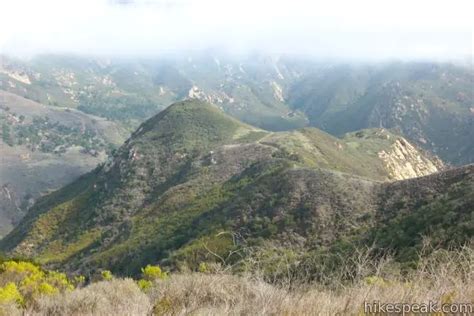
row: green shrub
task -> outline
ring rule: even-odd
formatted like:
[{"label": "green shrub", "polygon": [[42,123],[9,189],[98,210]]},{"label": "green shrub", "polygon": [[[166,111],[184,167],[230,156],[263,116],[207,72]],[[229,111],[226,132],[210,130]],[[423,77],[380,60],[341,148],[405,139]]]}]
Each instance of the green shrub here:
[{"label": "green shrub", "polygon": [[24,303],[24,299],[22,295],[19,291],[15,283],[11,282],[8,282],[4,287],[0,287],[0,304],[16,302],[14,303],[21,305]]},{"label": "green shrub", "polygon": [[110,270],[105,270],[101,272],[102,279],[106,281],[109,281],[113,279],[113,275]]},{"label": "green shrub", "polygon": [[166,272],[163,272],[160,266],[156,265],[156,266],[151,265],[147,265],[146,267],[141,269],[143,277],[146,280],[150,280],[150,281],[158,279],[163,279],[167,277]]},{"label": "green shrub", "polygon": [[64,273],[53,271],[45,271],[39,266],[31,262],[10,260],[3,262],[0,266],[0,283],[3,287],[1,289],[0,301],[4,302],[8,302],[13,300],[19,304],[29,305],[40,297],[58,294],[62,292],[69,291],[74,289],[74,284],[67,277]]}]

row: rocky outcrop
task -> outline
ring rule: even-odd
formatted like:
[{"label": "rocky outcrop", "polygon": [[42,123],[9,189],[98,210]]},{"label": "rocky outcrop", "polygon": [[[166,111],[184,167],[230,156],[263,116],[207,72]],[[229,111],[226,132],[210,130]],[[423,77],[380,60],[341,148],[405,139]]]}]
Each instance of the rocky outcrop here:
[{"label": "rocky outcrop", "polygon": [[379,157],[382,159],[392,178],[396,180],[403,180],[428,175],[440,171],[444,169],[443,163],[438,158],[434,157],[430,159],[425,155],[421,155],[419,150],[417,149],[404,138],[398,138],[391,146],[389,150],[383,150],[378,153]]}]

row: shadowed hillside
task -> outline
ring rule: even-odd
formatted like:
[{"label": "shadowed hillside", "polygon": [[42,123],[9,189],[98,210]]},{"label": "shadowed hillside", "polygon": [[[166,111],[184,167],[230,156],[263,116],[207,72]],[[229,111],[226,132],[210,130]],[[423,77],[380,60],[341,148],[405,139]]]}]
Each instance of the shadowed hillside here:
[{"label": "shadowed hillside", "polygon": [[[176,267],[185,265],[195,269],[201,262],[214,261],[221,257],[236,264],[247,257],[240,252],[243,248],[263,246],[267,242],[292,246],[288,249],[327,249],[348,238],[355,238],[363,244],[387,219],[379,215],[394,206],[383,204],[389,191],[400,184],[384,182],[432,174],[444,168],[439,160],[424,153],[401,137],[383,130],[367,130],[339,139],[312,128],[297,131],[273,133],[246,125],[224,114],[214,106],[198,100],[188,100],[173,105],[141,125],[109,161],[67,186],[39,200],[15,230],[2,241],[2,248],[14,255],[34,257],[44,263],[92,273],[99,268],[111,268],[115,273],[134,274],[147,263],[159,262]],[[431,190],[436,203],[441,192],[450,192],[451,182],[446,182],[452,171],[440,174],[439,186]],[[407,201],[407,212],[418,210],[426,194],[420,190],[420,196]],[[466,174],[456,181],[466,184],[469,193],[472,167],[465,167]]]}]

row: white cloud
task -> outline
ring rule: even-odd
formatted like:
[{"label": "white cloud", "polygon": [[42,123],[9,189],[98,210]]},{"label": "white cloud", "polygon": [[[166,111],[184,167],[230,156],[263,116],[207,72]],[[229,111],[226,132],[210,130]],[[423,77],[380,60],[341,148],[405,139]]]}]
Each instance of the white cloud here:
[{"label": "white cloud", "polygon": [[470,0],[435,1],[431,0],[360,0],[356,1],[256,0],[198,0],[157,0],[117,0],[113,1],[95,0],[2,0],[0,7],[0,45],[6,53],[27,54],[43,52],[69,52],[95,54],[153,55],[165,51],[214,48],[222,48],[232,50],[261,50],[272,53],[299,53],[312,54],[323,57],[362,58],[387,58],[391,57],[408,58],[456,58],[473,55],[473,18],[474,6]]}]

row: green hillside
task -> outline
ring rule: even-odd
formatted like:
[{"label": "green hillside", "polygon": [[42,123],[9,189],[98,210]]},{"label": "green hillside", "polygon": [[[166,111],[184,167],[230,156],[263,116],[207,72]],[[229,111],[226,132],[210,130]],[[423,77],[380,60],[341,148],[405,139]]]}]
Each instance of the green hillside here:
[{"label": "green hillside", "polygon": [[[268,242],[311,249],[328,247],[349,236],[361,238],[378,223],[379,212],[383,212],[384,194],[399,182],[388,185],[387,181],[411,178],[431,174],[444,168],[441,162],[419,150],[401,137],[384,130],[367,130],[339,139],[313,128],[289,132],[269,132],[244,124],[225,114],[213,105],[197,100],[190,100],[174,104],[141,125],[110,160],[66,187],[43,198],[35,204],[14,231],[1,241],[1,248],[11,255],[32,257],[51,266],[60,266],[72,271],[80,270],[92,274],[103,267],[124,275],[137,273],[145,264],[159,262],[174,268],[187,266],[195,270],[202,262],[223,261],[243,264],[246,257],[242,249],[262,246]],[[433,188],[433,194],[446,189],[450,182],[441,177],[440,185]],[[467,168],[466,177],[470,176],[471,168]]]}]

